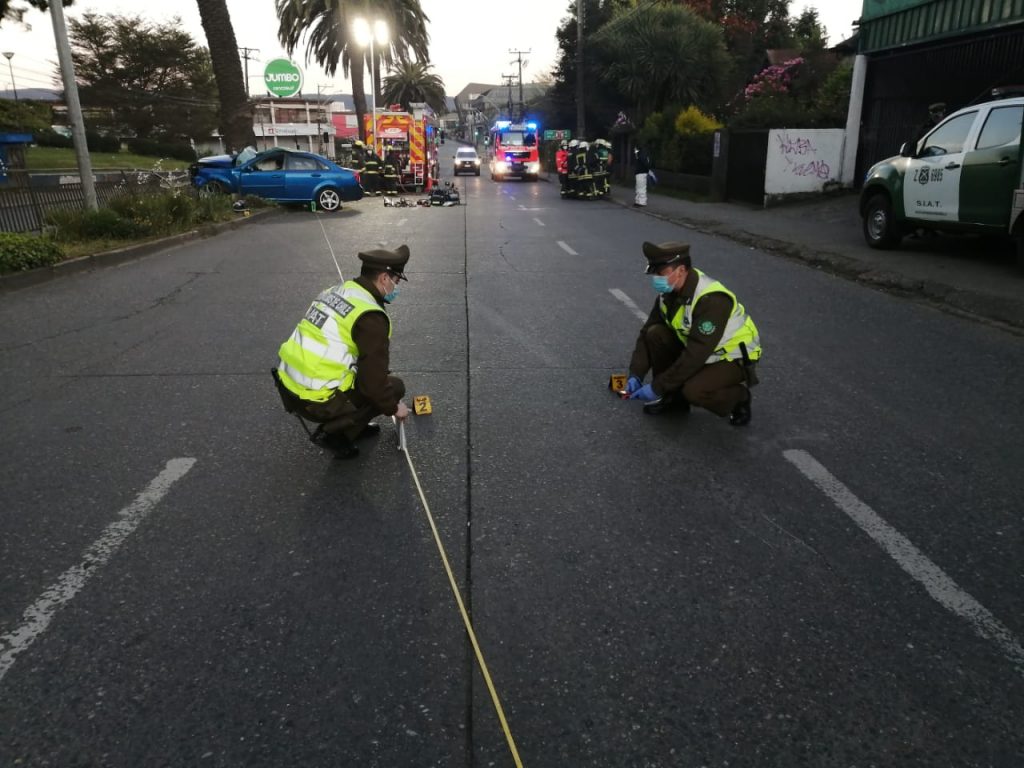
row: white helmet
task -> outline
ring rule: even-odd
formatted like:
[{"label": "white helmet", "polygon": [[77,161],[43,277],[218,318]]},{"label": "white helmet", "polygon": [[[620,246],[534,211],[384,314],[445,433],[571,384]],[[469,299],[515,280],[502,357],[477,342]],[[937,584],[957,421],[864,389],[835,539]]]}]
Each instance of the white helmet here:
[{"label": "white helmet", "polygon": [[589,148],[589,143],[585,141],[581,141],[579,145],[581,149],[585,149]]},{"label": "white helmet", "polygon": [[574,148],[578,146],[580,142],[576,139],[572,139],[569,143],[569,148]]},{"label": "white helmet", "polygon": [[595,144],[600,146],[611,147],[610,142],[604,139],[597,139],[596,141],[595,139]]}]

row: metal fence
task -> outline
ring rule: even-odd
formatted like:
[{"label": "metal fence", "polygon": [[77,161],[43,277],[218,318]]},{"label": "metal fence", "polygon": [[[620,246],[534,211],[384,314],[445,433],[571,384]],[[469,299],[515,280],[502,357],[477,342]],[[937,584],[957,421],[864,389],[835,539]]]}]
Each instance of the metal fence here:
[{"label": "metal fence", "polygon": [[[7,183],[0,186],[0,231],[18,233],[43,231],[48,213],[57,210],[81,210],[86,206],[81,182],[78,174],[16,171],[12,170],[7,173]],[[188,172],[167,172],[123,170],[96,173],[95,187],[98,202],[102,207],[118,196],[129,194],[155,194],[170,189],[190,187]]]}]

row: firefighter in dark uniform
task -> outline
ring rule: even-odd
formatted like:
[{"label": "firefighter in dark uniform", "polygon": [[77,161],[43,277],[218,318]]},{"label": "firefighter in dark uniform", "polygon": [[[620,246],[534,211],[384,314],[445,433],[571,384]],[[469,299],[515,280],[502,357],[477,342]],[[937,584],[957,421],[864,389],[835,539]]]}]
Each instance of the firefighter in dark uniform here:
[{"label": "firefighter in dark uniform", "polygon": [[354,142],[351,158],[351,169],[362,174],[364,167],[363,155],[365,146],[363,142],[359,140]]},{"label": "firefighter in dark uniform", "polygon": [[[735,295],[715,279],[692,267],[689,244],[670,242],[657,245],[645,241],[642,248],[648,264],[646,269],[659,296],[638,337],[630,364],[627,391],[630,399],[644,401],[644,413],[659,414],[673,408],[687,410],[692,403],[723,417],[728,416],[733,426],[744,426],[751,421],[750,387],[757,383],[755,367],[762,353],[759,335],[753,321]],[[653,373],[651,383],[643,384],[647,372]]]},{"label": "firefighter in dark uniform", "polygon": [[380,426],[368,423],[380,414],[406,419],[410,411],[403,401],[405,386],[401,379],[389,374],[389,344],[392,328],[385,306],[397,298],[399,281],[405,279],[404,270],[410,255],[406,244],[392,251],[380,249],[358,253],[362,266],[359,277],[330,287],[317,296],[292,334],[279,348],[280,363],[274,374],[287,410],[322,425],[325,444],[335,449],[338,458],[353,458],[359,454],[355,441],[363,432],[377,433]]},{"label": "firefighter in dark uniform", "polygon": [[381,195],[380,183],[381,160],[372,146],[366,146],[364,154],[364,167],[362,175],[363,183],[362,185],[366,191],[367,195]]},{"label": "firefighter in dark uniform", "polygon": [[397,195],[398,190],[399,170],[400,161],[398,152],[392,150],[387,153],[385,161],[383,165],[383,176],[384,194],[390,196]]}]

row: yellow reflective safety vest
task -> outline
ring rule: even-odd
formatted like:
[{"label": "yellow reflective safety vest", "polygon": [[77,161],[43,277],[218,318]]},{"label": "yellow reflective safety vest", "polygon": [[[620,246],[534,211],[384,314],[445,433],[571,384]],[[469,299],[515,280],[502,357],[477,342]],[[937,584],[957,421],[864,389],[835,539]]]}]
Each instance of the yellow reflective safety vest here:
[{"label": "yellow reflective safety vest", "polygon": [[[352,330],[357,320],[367,312],[380,312],[387,315],[368,290],[352,280],[325,290],[314,300],[290,337],[279,349],[279,376],[285,387],[303,400],[321,402],[330,398],[335,390],[348,391],[354,387],[359,351],[352,337]],[[391,337],[391,326],[389,318],[387,336]]]},{"label": "yellow reflective safety vest", "polygon": [[669,318],[664,300],[659,301],[662,315],[684,345],[688,343],[694,309],[701,298],[710,293],[725,293],[733,302],[732,312],[728,320],[718,347],[704,364],[730,360],[742,360],[741,343],[745,345],[749,360],[755,361],[760,358],[762,351],[758,331],[753,321],[735,295],[716,280],[695,269],[694,271],[698,276],[698,283],[692,300],[678,309],[673,317]]}]

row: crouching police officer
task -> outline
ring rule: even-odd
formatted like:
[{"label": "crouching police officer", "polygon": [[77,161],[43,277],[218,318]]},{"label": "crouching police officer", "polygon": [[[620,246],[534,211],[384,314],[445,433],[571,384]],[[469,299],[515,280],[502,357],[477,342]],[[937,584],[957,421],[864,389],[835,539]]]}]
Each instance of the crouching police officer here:
[{"label": "crouching police officer", "polygon": [[322,425],[325,443],[336,450],[338,459],[354,458],[360,452],[354,442],[362,432],[379,432],[379,426],[368,423],[379,414],[407,418],[409,410],[402,400],[406,390],[402,380],[389,374],[389,343],[392,327],[385,306],[396,298],[410,252],[405,244],[392,251],[381,249],[358,253],[362,265],[359,277],[328,288],[314,300],[291,336],[279,349],[280,363],[276,371],[278,387],[287,410]]},{"label": "crouching police officer", "polygon": [[[654,414],[673,408],[689,409],[689,403],[702,407],[720,416],[729,416],[731,425],[742,426],[751,421],[751,400],[749,387],[757,383],[755,365],[762,353],[758,331],[753,321],[735,295],[719,282],[691,266],[690,245],[676,242],[657,244],[644,242],[642,248],[654,289],[660,294],[648,319],[641,329],[630,363],[627,390],[630,399],[645,401],[644,412]],[[645,385],[642,380],[650,370],[653,380]]]}]

